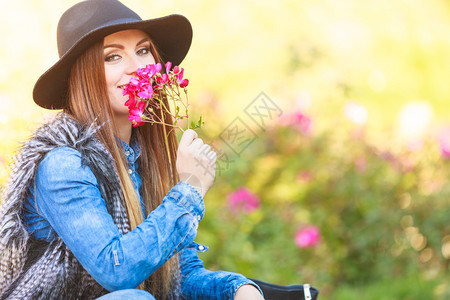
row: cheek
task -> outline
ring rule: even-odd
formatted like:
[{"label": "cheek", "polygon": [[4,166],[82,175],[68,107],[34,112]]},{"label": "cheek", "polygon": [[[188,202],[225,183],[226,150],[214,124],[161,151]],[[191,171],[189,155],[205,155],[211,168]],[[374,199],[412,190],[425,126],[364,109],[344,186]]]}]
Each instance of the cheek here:
[{"label": "cheek", "polygon": [[153,56],[150,54],[149,56],[145,58],[144,63],[144,65],[153,64],[157,63],[156,62]]},{"label": "cheek", "polygon": [[110,66],[105,66],[105,79],[108,89],[112,88],[113,86],[117,86],[117,84],[120,79],[120,72],[116,69]]},{"label": "cheek", "polygon": [[120,115],[124,114],[128,115],[128,107],[124,105],[127,99],[123,96],[121,94],[119,90],[119,92],[111,93],[109,93],[110,107],[111,105],[112,111],[116,114],[120,114]]}]

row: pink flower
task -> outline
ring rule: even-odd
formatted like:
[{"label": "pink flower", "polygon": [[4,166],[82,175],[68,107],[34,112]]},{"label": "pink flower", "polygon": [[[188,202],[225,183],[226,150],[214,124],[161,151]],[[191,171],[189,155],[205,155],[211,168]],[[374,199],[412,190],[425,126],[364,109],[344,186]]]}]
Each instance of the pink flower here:
[{"label": "pink flower", "polygon": [[450,126],[446,126],[439,131],[437,138],[440,148],[441,152],[441,156],[445,159],[450,159]]},{"label": "pink flower", "polygon": [[311,181],[313,177],[311,172],[307,171],[300,171],[302,172],[298,173],[296,178],[298,182],[302,182],[307,183]]},{"label": "pink flower", "polygon": [[123,95],[128,95],[130,96],[135,94],[135,93],[138,89],[139,81],[135,78],[131,78],[129,83],[125,85],[125,86],[122,92]]},{"label": "pink flower", "polygon": [[138,107],[135,107],[129,108],[129,114],[128,118],[132,123],[134,128],[142,125],[144,124],[143,119],[143,114],[145,109],[146,103],[142,101],[140,101],[138,105]]},{"label": "pink flower", "polygon": [[151,78],[158,72],[155,64],[150,64],[146,66],[147,67],[137,69],[136,73],[139,78],[141,79],[145,79],[147,80]]},{"label": "pink flower", "polygon": [[162,67],[161,63],[157,63],[155,66],[155,72],[158,73],[161,71]]},{"label": "pink flower", "polygon": [[[171,70],[172,64],[170,61],[165,64],[165,73],[161,73],[162,66],[160,63],[154,64],[150,64],[142,68],[137,69],[134,75],[126,85],[120,85],[123,89],[122,94],[129,97],[124,104],[128,107],[129,113],[129,119],[133,124],[134,127],[142,125],[144,122],[159,123],[165,123],[156,114],[151,116],[144,115],[144,111],[147,104],[155,110],[169,110],[160,103],[166,98],[182,101],[181,96],[178,91],[179,87],[184,88],[189,84],[189,79],[183,79],[184,70],[178,66],[175,66],[173,71]],[[180,116],[178,110],[172,117],[177,120],[181,120],[184,116]],[[185,96],[187,104],[187,94]],[[181,128],[177,125],[176,127]],[[186,116],[187,118],[187,109]]]},{"label": "pink flower", "polygon": [[181,70],[176,76],[178,82],[179,82],[183,79],[184,73],[184,68],[181,68]]},{"label": "pink flower", "polygon": [[298,111],[282,116],[279,120],[279,125],[283,126],[287,126],[293,128],[297,130],[301,133],[307,135],[311,132],[312,123],[311,118],[299,111]]},{"label": "pink flower", "polygon": [[132,87],[136,88],[139,87],[140,83],[140,82],[137,78],[133,77],[131,78],[130,79],[130,83],[129,81],[130,87],[130,88],[134,88]]},{"label": "pink flower", "polygon": [[171,68],[172,64],[170,61],[168,61],[165,66],[166,73],[170,73],[169,72]]},{"label": "pink flower", "polygon": [[160,76],[156,77],[157,82],[160,84],[164,84],[169,82],[169,77],[167,73],[165,73]]},{"label": "pink flower", "polygon": [[152,97],[153,93],[153,89],[151,85],[149,84],[145,86],[142,91],[138,93],[138,96],[141,98],[146,99],[150,99]]},{"label": "pink flower", "polygon": [[239,211],[243,211],[245,213],[251,213],[256,210],[260,207],[260,200],[258,196],[250,192],[247,188],[242,186],[238,188],[235,192],[230,193],[227,198],[228,204],[229,209],[235,212]]},{"label": "pink flower", "polygon": [[321,237],[319,229],[315,226],[311,225],[309,225],[298,230],[295,235],[294,239],[296,246],[302,249],[306,248],[313,247],[319,244],[321,240]]},{"label": "pink flower", "polygon": [[450,147],[444,146],[443,148],[441,145],[441,154],[444,159],[450,159]]},{"label": "pink flower", "polygon": [[303,114],[300,112],[294,112],[292,116],[292,125],[297,128],[300,132],[305,133],[309,133],[311,128],[311,119],[307,116]]},{"label": "pink flower", "polygon": [[186,88],[184,87],[188,86],[189,82],[189,80],[187,79],[183,79],[179,84],[181,88]]},{"label": "pink flower", "polygon": [[177,81],[179,84],[181,88],[185,88],[189,83],[189,80],[187,79],[183,79],[184,74],[184,70],[182,67],[181,70],[176,76]]},{"label": "pink flower", "polygon": [[362,157],[359,157],[354,160],[354,164],[357,172],[361,174],[365,173],[365,172],[367,168],[367,162],[365,158],[366,157],[360,156]]},{"label": "pink flower", "polygon": [[136,106],[137,102],[137,101],[134,94],[130,94],[128,99],[125,103],[125,107],[126,105],[129,109]]}]

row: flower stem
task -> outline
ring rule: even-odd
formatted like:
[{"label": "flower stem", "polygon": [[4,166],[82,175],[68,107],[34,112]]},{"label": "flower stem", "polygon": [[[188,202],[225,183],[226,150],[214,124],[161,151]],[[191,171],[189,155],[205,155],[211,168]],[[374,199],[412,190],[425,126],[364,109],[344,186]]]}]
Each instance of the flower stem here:
[{"label": "flower stem", "polygon": [[163,123],[162,122],[163,129],[165,140],[166,151],[168,156],[169,165],[172,165],[170,153],[170,151],[168,143],[168,134],[166,132],[166,125],[164,121],[164,114],[165,114],[163,110],[161,110],[162,119]]}]

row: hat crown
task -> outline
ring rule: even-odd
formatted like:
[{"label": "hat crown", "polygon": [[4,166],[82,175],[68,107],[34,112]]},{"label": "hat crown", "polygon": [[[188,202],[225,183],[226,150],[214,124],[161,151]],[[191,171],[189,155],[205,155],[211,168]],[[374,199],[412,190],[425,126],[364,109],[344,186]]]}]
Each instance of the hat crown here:
[{"label": "hat crown", "polygon": [[57,41],[59,57],[61,57],[66,53],[84,37],[89,33],[98,29],[124,20],[133,21],[139,21],[143,20],[137,14],[117,0],[86,0],[73,6],[64,13],[59,20],[57,31]]}]

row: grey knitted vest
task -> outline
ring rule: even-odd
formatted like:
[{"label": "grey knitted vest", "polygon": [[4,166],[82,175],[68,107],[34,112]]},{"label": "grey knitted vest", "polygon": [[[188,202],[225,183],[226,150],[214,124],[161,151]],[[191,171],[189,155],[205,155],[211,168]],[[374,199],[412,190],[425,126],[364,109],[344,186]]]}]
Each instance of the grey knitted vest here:
[{"label": "grey knitted vest", "polygon": [[[33,183],[38,164],[48,152],[57,147],[66,146],[73,148],[81,153],[82,164],[90,167],[97,179],[101,194],[106,203],[107,208],[119,230],[123,234],[128,233],[130,229],[120,190],[119,180],[113,166],[112,157],[94,135],[98,127],[92,125],[88,127],[83,127],[66,114],[60,113],[54,120],[39,128],[31,139],[26,142],[16,156],[14,165],[7,185],[3,193],[0,214],[0,299],[94,299],[107,293],[84,269],[59,237],[49,243],[35,240],[28,232],[21,219],[23,203],[29,192],[29,186]],[[179,275],[174,273],[175,288],[170,298],[177,299],[179,295]]]}]

